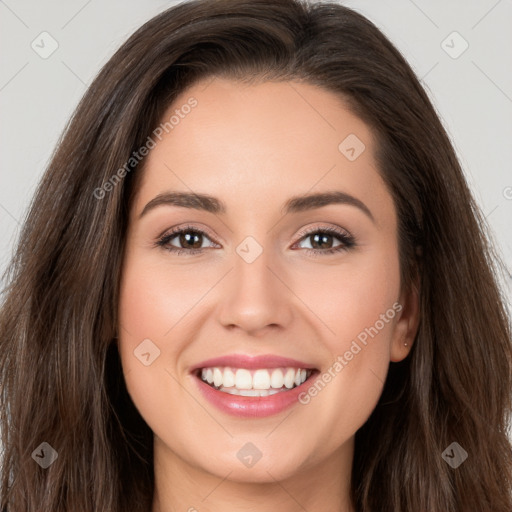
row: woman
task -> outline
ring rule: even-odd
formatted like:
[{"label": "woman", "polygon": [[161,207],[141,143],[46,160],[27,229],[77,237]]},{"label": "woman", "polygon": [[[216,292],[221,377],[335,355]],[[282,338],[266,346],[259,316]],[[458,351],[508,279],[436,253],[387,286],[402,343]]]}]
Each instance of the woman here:
[{"label": "woman", "polygon": [[169,9],[142,26],[107,63],[81,101],[39,187],[20,238],[0,319],[3,459],[1,502],[5,511],[317,510],[341,511],[509,511],[512,507],[512,449],[506,432],[511,406],[511,339],[509,323],[493,272],[495,260],[451,144],[422,87],[401,55],[372,23],[350,9],[335,4],[236,0],[198,0]]}]

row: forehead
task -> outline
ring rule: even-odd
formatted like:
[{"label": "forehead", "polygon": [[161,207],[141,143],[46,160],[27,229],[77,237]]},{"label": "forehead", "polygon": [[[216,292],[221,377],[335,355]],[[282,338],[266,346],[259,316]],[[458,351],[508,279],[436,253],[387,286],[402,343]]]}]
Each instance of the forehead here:
[{"label": "forehead", "polygon": [[267,208],[272,201],[281,204],[289,196],[333,189],[343,190],[357,196],[363,201],[371,196],[373,202],[389,202],[390,198],[374,160],[374,137],[369,127],[360,119],[349,111],[338,96],[319,87],[297,82],[267,82],[251,85],[217,78],[199,82],[179,95],[162,118],[162,127],[167,121],[167,130],[148,155],[138,195],[141,202],[163,191],[176,190],[210,194],[225,198],[227,206],[239,211],[252,205],[256,208]]}]

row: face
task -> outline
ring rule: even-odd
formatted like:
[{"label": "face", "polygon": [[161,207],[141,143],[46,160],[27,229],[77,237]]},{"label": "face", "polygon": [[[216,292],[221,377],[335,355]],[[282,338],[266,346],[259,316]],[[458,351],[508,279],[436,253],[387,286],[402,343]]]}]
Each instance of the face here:
[{"label": "face", "polygon": [[119,348],[126,385],[134,403],[155,435],[155,455],[219,477],[240,481],[263,482],[307,473],[350,455],[356,431],[364,424],[379,400],[390,362],[403,359],[410,349],[415,328],[415,300],[400,288],[396,211],[390,194],[380,175],[374,157],[375,141],[369,127],[348,111],[338,96],[314,86],[293,82],[246,84],[217,79],[201,82],[182,93],[165,115],[163,122],[175,117],[149,154],[131,210],[120,292],[119,317]]}]

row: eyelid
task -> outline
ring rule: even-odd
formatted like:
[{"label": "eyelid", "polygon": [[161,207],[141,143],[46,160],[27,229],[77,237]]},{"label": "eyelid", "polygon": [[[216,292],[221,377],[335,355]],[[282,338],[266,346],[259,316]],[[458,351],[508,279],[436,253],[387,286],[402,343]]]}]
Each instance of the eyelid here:
[{"label": "eyelid", "polygon": [[157,237],[157,240],[160,240],[169,236],[175,236],[185,231],[191,231],[206,235],[213,242],[217,238],[207,227],[188,224],[182,225],[178,224],[178,225],[172,227],[165,230],[162,234]]},{"label": "eyelid", "polygon": [[320,231],[323,232],[327,232],[331,234],[335,234],[342,235],[349,238],[354,238],[349,231],[343,228],[336,226],[332,226],[321,225],[307,228],[306,228],[299,232],[298,236],[299,240],[306,236]]}]

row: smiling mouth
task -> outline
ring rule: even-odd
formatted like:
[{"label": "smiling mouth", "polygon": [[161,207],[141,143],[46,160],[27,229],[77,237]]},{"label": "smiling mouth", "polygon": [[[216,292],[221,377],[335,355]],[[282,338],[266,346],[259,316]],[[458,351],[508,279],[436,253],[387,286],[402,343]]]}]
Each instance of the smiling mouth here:
[{"label": "smiling mouth", "polygon": [[292,367],[250,369],[229,367],[207,367],[196,370],[195,375],[201,380],[213,388],[221,392],[236,395],[250,397],[264,397],[289,391],[301,385],[318,371],[314,369],[307,369]]}]

